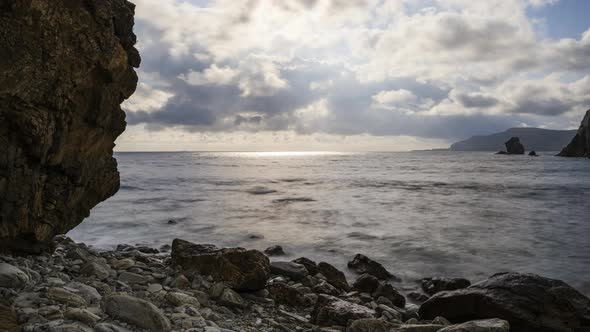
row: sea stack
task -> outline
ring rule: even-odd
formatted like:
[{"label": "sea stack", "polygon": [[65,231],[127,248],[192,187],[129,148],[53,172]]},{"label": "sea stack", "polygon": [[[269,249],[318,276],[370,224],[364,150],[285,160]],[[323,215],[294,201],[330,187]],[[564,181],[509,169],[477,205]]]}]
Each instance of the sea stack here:
[{"label": "sea stack", "polygon": [[82,222],[92,207],[116,193],[119,188],[119,175],[113,153],[114,141],[125,129],[125,115],[119,105],[134,93],[137,83],[137,77],[134,68],[140,65],[139,53],[134,47],[136,37],[133,32],[134,5],[125,0],[49,1],[42,0],[6,0],[1,2],[0,31],[0,252],[35,253],[44,250],[55,234],[63,234]]},{"label": "sea stack", "polygon": [[500,151],[496,154],[507,154],[518,155],[522,155],[525,153],[525,149],[518,137],[512,137],[507,141],[505,142],[506,150],[507,151]]},{"label": "sea stack", "polygon": [[572,140],[558,155],[564,157],[586,157],[590,158],[590,110],[588,110],[585,115],[578,131]]}]

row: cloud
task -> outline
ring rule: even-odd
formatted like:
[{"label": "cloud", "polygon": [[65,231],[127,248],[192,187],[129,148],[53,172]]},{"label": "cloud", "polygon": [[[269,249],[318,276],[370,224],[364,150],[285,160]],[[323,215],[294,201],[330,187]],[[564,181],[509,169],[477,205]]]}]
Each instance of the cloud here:
[{"label": "cloud", "polygon": [[136,0],[138,45],[143,57],[138,92],[123,106],[127,111],[129,124],[154,133],[171,131],[228,135],[235,132],[260,133],[294,132],[298,134],[395,136],[400,135],[440,139],[453,139],[522,124],[568,127],[590,103],[590,29],[580,36],[554,40],[536,34],[534,21],[527,16],[527,8],[552,5],[557,1],[539,0],[411,0],[389,1],[367,0],[213,0],[199,6],[195,2],[176,0]]}]

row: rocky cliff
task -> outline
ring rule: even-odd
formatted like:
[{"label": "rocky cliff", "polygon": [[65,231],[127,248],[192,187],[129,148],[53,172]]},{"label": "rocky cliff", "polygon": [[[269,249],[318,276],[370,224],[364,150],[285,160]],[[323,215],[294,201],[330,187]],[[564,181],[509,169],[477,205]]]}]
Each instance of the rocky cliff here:
[{"label": "rocky cliff", "polygon": [[474,136],[466,140],[455,143],[451,145],[450,150],[455,151],[498,151],[504,149],[505,142],[512,137],[519,137],[523,145],[529,150],[544,151],[558,151],[564,147],[576,134],[576,130],[555,130],[536,128],[512,128],[502,132],[484,136]]},{"label": "rocky cliff", "polygon": [[80,223],[94,206],[114,194],[119,189],[119,175],[113,153],[114,141],[125,129],[125,115],[119,105],[134,92],[138,79],[133,67],[139,67],[140,57],[134,46],[136,38],[133,32],[134,5],[124,0],[0,0],[0,251],[25,252],[40,252],[55,234],[65,233]]},{"label": "rocky cliff", "polygon": [[559,154],[559,156],[568,157],[590,157],[590,110],[588,110],[585,115],[583,119],[579,129],[576,134],[572,140]]}]

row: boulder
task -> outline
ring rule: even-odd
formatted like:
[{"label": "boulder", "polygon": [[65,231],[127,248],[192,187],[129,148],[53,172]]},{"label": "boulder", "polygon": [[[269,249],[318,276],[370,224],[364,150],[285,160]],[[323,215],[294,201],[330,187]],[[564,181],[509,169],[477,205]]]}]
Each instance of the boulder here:
[{"label": "boulder", "polygon": [[0,263],[0,287],[3,288],[20,289],[25,287],[30,280],[28,275],[18,268],[10,264],[6,263]]},{"label": "boulder", "polygon": [[558,155],[564,157],[586,157],[590,158],[590,110],[588,110],[585,115],[578,130],[576,134],[572,140]]},{"label": "boulder", "polygon": [[81,267],[80,272],[83,276],[94,277],[99,280],[103,280],[109,277],[111,270],[110,266],[103,262],[99,260],[93,260],[86,263]]},{"label": "boulder", "polygon": [[241,248],[219,248],[213,245],[201,245],[178,239],[173,240],[171,256],[172,258],[172,264],[179,266],[186,271],[192,272],[196,271],[203,275],[209,275],[216,281],[221,281],[233,289],[243,291],[254,291],[262,289],[266,286],[266,282],[270,273],[270,262],[267,256],[256,250],[248,250]]},{"label": "boulder", "polygon": [[373,276],[379,279],[385,280],[393,278],[395,276],[388,271],[379,263],[361,254],[356,254],[352,260],[348,262],[348,267],[356,272],[360,274],[368,274]]},{"label": "boulder", "polygon": [[372,295],[374,299],[375,298],[383,297],[387,299],[392,302],[395,306],[401,308],[405,308],[406,300],[404,296],[398,292],[398,290],[388,283],[380,283],[379,287],[376,290]]},{"label": "boulder", "polygon": [[292,262],[272,262],[270,265],[270,269],[271,273],[287,277],[294,281],[298,281],[304,278],[308,275],[307,269],[303,265]]},{"label": "boulder", "polygon": [[521,143],[518,137],[511,137],[506,143],[505,141],[506,151],[508,154],[512,154],[521,155],[525,153],[525,149],[523,145]]},{"label": "boulder", "polygon": [[531,151],[530,151],[528,155],[531,156],[538,156],[538,154],[533,150]]},{"label": "boulder", "polygon": [[322,274],[331,285],[341,290],[348,291],[350,287],[343,272],[337,269],[333,266],[325,262],[320,262],[318,265],[318,272]]},{"label": "boulder", "polygon": [[510,326],[508,322],[504,320],[498,319],[489,319],[485,320],[480,320],[470,321],[462,324],[454,325],[438,330],[438,332],[510,332]]},{"label": "boulder", "polygon": [[121,294],[116,294],[105,297],[104,310],[111,318],[131,324],[141,328],[156,332],[166,332],[171,330],[170,322],[158,308],[148,301],[127,295]]},{"label": "boulder", "polygon": [[294,260],[292,261],[295,263],[305,266],[309,273],[309,274],[313,276],[318,273],[318,269],[317,264],[313,261],[305,257],[301,257]]},{"label": "boulder", "polygon": [[453,278],[437,277],[432,278],[425,278],[421,280],[421,285],[422,289],[426,294],[431,295],[443,291],[449,291],[461,289],[469,287],[471,284],[469,280],[462,278]]},{"label": "boulder", "polygon": [[304,295],[300,290],[285,283],[281,282],[276,282],[268,285],[269,297],[273,299],[276,303],[280,304],[284,304],[292,306],[304,306],[311,305]]},{"label": "boulder", "polygon": [[114,141],[125,129],[125,114],[119,105],[132,95],[137,85],[137,76],[133,68],[139,66],[140,57],[134,46],[136,38],[133,32],[134,5],[125,0],[51,1],[40,0],[7,0],[0,3],[0,132],[0,251],[16,253],[37,253],[51,247],[55,234],[64,234],[80,223],[94,206],[116,193],[119,188],[119,175],[113,153]]},{"label": "boulder", "polygon": [[21,330],[17,321],[17,316],[12,307],[7,306],[0,304],[0,331],[13,332],[20,332]]},{"label": "boulder", "polygon": [[62,288],[56,287],[52,287],[47,290],[47,298],[56,301],[67,304],[70,306],[78,307],[82,307],[87,305],[86,300],[81,296]]},{"label": "boulder", "polygon": [[432,319],[437,316],[442,316],[455,323],[465,322],[478,319],[499,318],[508,321],[513,331],[530,332],[549,332],[581,330],[590,328],[590,300],[586,297],[562,281],[546,278],[531,274],[507,273],[494,274],[488,279],[464,289],[437,293],[422,305],[419,310],[420,316],[424,319]]},{"label": "boulder", "polygon": [[216,299],[218,303],[224,306],[231,307],[235,307],[242,308],[246,306],[246,303],[240,295],[231,289],[227,287],[225,287],[218,298]]},{"label": "boulder", "polygon": [[334,325],[343,326],[347,326],[350,320],[352,321],[364,318],[374,318],[375,314],[375,311],[364,306],[339,299],[335,297],[327,295],[319,295],[317,302],[312,313],[312,323],[321,326],[330,326]]},{"label": "boulder", "polygon": [[371,293],[375,292],[380,285],[380,284],[379,280],[375,277],[371,275],[367,274],[363,274],[353,283],[353,287],[359,291],[362,292],[371,294]]},{"label": "boulder", "polygon": [[286,254],[283,249],[282,246],[278,245],[277,245],[266,248],[264,251],[265,254],[269,256],[285,256]]}]

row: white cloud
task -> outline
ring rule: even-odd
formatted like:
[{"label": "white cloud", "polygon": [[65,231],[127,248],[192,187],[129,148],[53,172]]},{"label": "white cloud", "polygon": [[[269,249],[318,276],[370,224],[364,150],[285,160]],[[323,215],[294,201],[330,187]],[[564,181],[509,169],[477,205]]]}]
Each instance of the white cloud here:
[{"label": "white cloud", "polygon": [[231,68],[228,66],[219,67],[215,64],[213,64],[202,72],[196,72],[192,70],[189,71],[188,74],[182,74],[178,77],[185,81],[189,84],[194,85],[227,85],[232,83],[239,74],[239,71]]},{"label": "white cloud", "polygon": [[553,5],[559,2],[559,0],[528,0],[529,4],[534,7],[538,7],[537,8],[546,6]]},{"label": "white cloud", "polygon": [[410,91],[403,89],[398,90],[381,91],[377,94],[372,96],[373,101],[377,106],[381,106],[385,107],[399,105],[409,103],[416,101],[417,97]]}]

